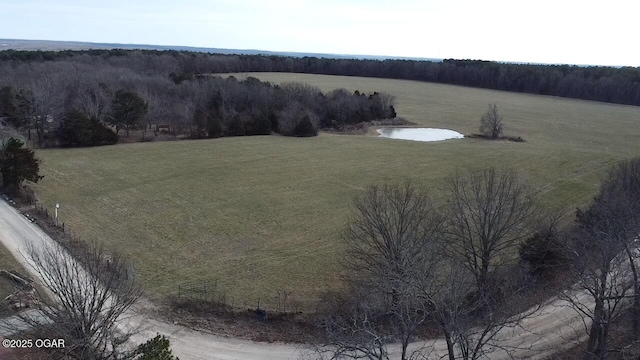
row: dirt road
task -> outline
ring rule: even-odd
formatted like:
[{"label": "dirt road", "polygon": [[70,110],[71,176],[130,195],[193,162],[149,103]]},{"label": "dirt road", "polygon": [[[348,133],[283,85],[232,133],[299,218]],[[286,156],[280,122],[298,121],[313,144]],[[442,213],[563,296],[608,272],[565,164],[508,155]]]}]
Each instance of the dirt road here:
[{"label": "dirt road", "polygon": [[[122,320],[121,327],[138,330],[133,339],[137,343],[141,343],[159,333],[169,337],[174,354],[185,360],[254,360],[297,359],[306,352],[303,346],[273,343],[260,343],[217,336],[176,325],[152,319],[143,314],[129,316]],[[517,327],[503,329],[498,336],[511,350],[511,357],[503,350],[496,350],[490,354],[490,359],[511,359],[512,357],[520,359],[543,359],[572,345],[571,339],[575,339],[576,334],[584,334],[584,324],[582,318],[562,300],[554,299],[544,305],[535,316],[524,321]],[[32,270],[28,259],[22,254],[28,244],[36,246],[56,243],[39,228],[30,222],[14,208],[4,201],[0,199],[0,242],[12,252],[18,261],[24,264],[25,268]],[[426,343],[434,349],[430,357],[435,359],[442,358],[446,350],[446,343],[442,340],[431,340]],[[424,346],[423,342],[419,344],[412,344],[413,348]],[[31,270],[32,276],[37,277],[37,273]]]}]

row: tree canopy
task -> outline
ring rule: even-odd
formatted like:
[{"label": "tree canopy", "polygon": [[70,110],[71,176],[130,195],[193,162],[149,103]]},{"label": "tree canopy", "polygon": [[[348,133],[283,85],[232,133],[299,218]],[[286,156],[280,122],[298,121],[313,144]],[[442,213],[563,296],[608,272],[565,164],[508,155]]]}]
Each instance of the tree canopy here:
[{"label": "tree canopy", "polygon": [[60,145],[64,147],[87,146],[96,146],[116,143],[118,139],[117,135],[97,120],[79,111],[75,110],[69,112],[64,116],[63,121],[58,131],[58,137],[60,141]]},{"label": "tree canopy", "polygon": [[492,61],[448,59],[435,61],[388,59],[384,60],[370,59],[342,59],[264,55],[235,55],[202,53],[182,51],[136,50],[113,49],[109,50],[93,50],[71,51],[20,51],[12,50],[0,51],[0,61],[29,62],[81,61],[89,57],[94,62],[112,59],[131,68],[140,68],[148,72],[160,72],[177,82],[198,78],[199,74],[234,72],[287,72],[371,77],[425,81],[493,89],[591,100],[640,106],[640,67],[616,67],[503,63]]},{"label": "tree canopy", "polygon": [[113,101],[112,120],[112,124],[116,126],[116,133],[121,129],[125,129],[128,135],[129,131],[139,127],[148,111],[148,105],[143,98],[139,96],[136,92],[121,89],[116,92]]},{"label": "tree canopy", "polygon": [[43,177],[39,175],[39,170],[40,160],[36,158],[33,149],[25,148],[23,142],[15,138],[11,137],[3,143],[0,152],[0,171],[2,174],[2,186],[5,188],[12,188],[19,187],[24,181],[37,182]]},{"label": "tree canopy", "polygon": [[178,358],[173,355],[170,346],[170,341],[163,335],[158,334],[157,336],[149,340],[145,343],[138,346],[135,352],[134,360],[178,360]]}]

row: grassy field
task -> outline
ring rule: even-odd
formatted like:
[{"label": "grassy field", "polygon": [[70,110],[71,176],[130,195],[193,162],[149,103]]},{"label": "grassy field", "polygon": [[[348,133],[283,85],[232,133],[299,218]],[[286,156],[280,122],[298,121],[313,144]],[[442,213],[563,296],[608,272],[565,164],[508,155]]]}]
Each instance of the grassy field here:
[{"label": "grassy field", "polygon": [[[8,250],[4,246],[0,245],[0,270],[11,271],[16,271],[21,274],[28,275],[28,272],[22,267]],[[13,293],[16,289],[12,282],[8,279],[4,277],[0,277],[0,300]],[[0,305],[0,311],[4,310]]]},{"label": "grassy field", "polygon": [[398,96],[398,114],[421,125],[447,128],[468,134],[477,131],[479,117],[486,111],[488,103],[497,103],[505,118],[505,134],[524,137],[528,142],[522,143],[468,139],[425,143],[357,136],[323,134],[314,138],[289,138],[277,136],[244,137],[209,140],[132,144],[83,149],[39,151],[45,177],[35,188],[41,200],[51,209],[56,202],[61,203],[60,217],[83,238],[100,240],[134,258],[137,276],[145,282],[150,297],[157,300],[174,293],[181,282],[216,279],[236,304],[254,304],[259,296],[264,304],[278,290],[289,290],[301,302],[311,305],[321,291],[334,286],[338,273],[338,260],[341,253],[339,234],[345,223],[352,198],[372,183],[409,178],[433,188],[435,197],[439,197],[444,177],[458,167],[514,166],[540,193],[543,202],[551,208],[572,210],[590,200],[606,167],[621,159],[640,156],[640,108],[444,85],[395,80],[292,74],[253,74],[261,79],[276,82],[303,81],[327,90],[343,87],[351,90],[387,92]]}]

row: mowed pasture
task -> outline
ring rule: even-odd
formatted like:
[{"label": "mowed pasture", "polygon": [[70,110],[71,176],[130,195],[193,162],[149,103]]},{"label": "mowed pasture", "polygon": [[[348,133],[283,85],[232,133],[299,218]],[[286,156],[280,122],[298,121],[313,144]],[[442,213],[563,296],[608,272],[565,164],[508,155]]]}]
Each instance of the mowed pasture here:
[{"label": "mowed pasture", "polygon": [[565,209],[569,215],[592,197],[604,172],[617,161],[640,155],[640,108],[636,107],[410,81],[300,74],[258,73],[246,75],[273,82],[306,82],[327,91],[338,88],[364,92],[383,91],[398,96],[397,114],[423,126],[453,129],[466,134],[477,132],[480,116],[486,111],[488,103],[496,103],[505,118],[505,134],[525,137],[525,143],[468,139],[428,143],[323,133],[311,139],[274,136],[243,137],[208,140],[126,144],[93,148],[39,150],[44,178],[35,187],[41,201],[50,208],[60,202],[60,218],[82,238],[101,242],[133,258],[137,275],[145,285],[149,297],[157,301],[176,293],[178,283],[215,279],[235,305],[255,305],[259,297],[264,304],[275,296],[277,290],[286,290],[305,307],[311,307],[322,291],[338,286],[341,254],[340,234],[348,218],[352,198],[361,194],[368,184],[409,179],[432,188],[435,200],[443,201],[442,191],[445,177],[457,168],[500,166],[513,167],[539,192],[542,202],[551,209]]}]

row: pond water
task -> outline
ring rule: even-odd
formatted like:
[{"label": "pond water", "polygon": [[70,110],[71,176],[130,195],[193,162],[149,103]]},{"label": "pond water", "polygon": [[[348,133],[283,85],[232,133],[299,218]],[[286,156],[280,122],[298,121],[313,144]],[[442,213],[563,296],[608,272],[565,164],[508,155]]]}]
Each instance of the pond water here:
[{"label": "pond water", "polygon": [[433,128],[382,128],[377,130],[380,137],[395,139],[430,142],[431,141],[439,141],[451,139],[457,139],[464,138],[464,135],[453,130]]}]

